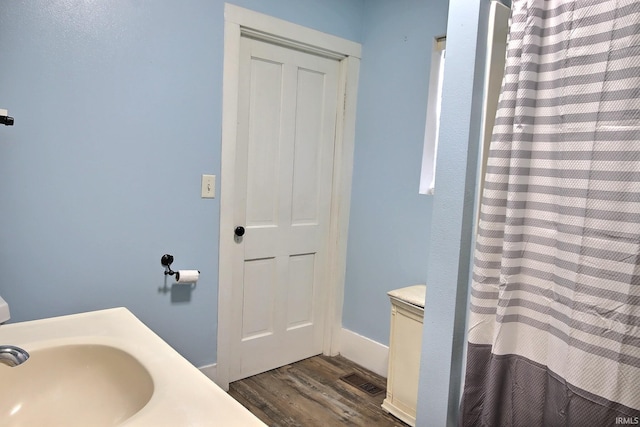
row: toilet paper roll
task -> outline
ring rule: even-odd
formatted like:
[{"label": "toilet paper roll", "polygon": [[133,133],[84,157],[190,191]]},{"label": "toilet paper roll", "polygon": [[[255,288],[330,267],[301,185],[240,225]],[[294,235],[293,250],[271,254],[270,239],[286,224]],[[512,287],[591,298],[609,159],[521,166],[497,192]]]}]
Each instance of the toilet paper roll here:
[{"label": "toilet paper roll", "polygon": [[176,273],[176,282],[180,284],[194,283],[198,280],[200,272],[197,270],[178,270]]}]

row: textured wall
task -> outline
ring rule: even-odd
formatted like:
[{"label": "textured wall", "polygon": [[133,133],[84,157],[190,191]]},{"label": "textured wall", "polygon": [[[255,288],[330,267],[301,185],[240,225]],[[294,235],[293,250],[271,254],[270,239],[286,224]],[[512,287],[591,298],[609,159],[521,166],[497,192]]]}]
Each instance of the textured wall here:
[{"label": "textured wall", "polygon": [[426,276],[432,205],[432,197],[418,194],[425,125],[431,52],[433,39],[446,33],[447,1],[403,0],[368,0],[364,11],[363,56],[360,77],[352,201],[350,221],[343,323],[344,327],[381,343],[388,344],[390,304],[386,292],[397,288],[425,282]]},{"label": "textured wall", "polygon": [[456,426],[462,371],[470,260],[473,237],[477,163],[482,109],[487,24],[489,0],[451,0],[449,9],[447,47],[443,90],[438,167],[436,174],[436,193],[433,201],[427,295],[425,308],[419,389],[418,427]]}]

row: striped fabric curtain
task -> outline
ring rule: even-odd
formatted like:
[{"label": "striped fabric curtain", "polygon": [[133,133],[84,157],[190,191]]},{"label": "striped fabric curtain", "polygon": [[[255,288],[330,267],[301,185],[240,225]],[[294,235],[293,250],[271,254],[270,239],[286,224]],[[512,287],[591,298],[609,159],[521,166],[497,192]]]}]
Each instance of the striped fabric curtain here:
[{"label": "striped fabric curtain", "polygon": [[469,323],[467,367],[461,413],[461,426],[584,427],[640,425],[640,0],[513,0],[505,75],[490,150],[475,253]]}]

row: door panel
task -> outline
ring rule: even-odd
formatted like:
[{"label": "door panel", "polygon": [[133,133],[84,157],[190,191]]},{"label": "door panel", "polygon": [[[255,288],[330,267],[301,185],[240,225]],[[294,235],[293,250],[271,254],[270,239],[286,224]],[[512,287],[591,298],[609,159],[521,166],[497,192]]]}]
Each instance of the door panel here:
[{"label": "door panel", "polygon": [[313,298],[315,271],[315,254],[301,254],[292,256],[289,258],[289,276],[287,286],[287,330],[305,326],[310,326],[313,320]]},{"label": "door panel", "polygon": [[230,369],[230,380],[238,379],[281,366],[322,352],[324,325],[323,293],[327,272],[327,247],[331,200],[339,63],[334,60],[256,40],[242,37],[239,86],[234,215],[237,224],[245,227],[246,233],[235,242],[242,247],[243,259],[234,261],[232,301],[234,306],[233,360]]},{"label": "door panel", "polygon": [[322,142],[323,105],[318,101],[323,99],[324,74],[302,69],[298,71],[296,130],[294,145],[294,166],[292,212],[292,224],[314,224],[318,222],[318,203],[320,179],[320,169]]},{"label": "door panel", "polygon": [[254,58],[251,62],[250,79],[250,92],[255,93],[259,90],[261,95],[250,98],[250,116],[248,142],[248,155],[246,172],[247,186],[246,226],[277,225],[278,199],[278,157],[280,134],[281,111],[280,104],[282,85],[282,64],[275,63]]},{"label": "door panel", "polygon": [[274,330],[273,319],[271,315],[275,307],[276,275],[276,261],[274,257],[267,259],[249,260],[244,263],[243,303],[242,312],[243,316],[242,323],[242,339],[245,340],[272,334]]}]

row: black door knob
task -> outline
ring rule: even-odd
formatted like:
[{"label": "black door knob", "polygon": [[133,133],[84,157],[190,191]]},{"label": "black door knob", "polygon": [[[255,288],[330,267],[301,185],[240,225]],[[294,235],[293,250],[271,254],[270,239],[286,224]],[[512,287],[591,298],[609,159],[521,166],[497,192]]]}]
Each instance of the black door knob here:
[{"label": "black door knob", "polygon": [[234,231],[234,234],[239,237],[242,237],[245,233],[245,228],[241,226],[237,226]]}]

